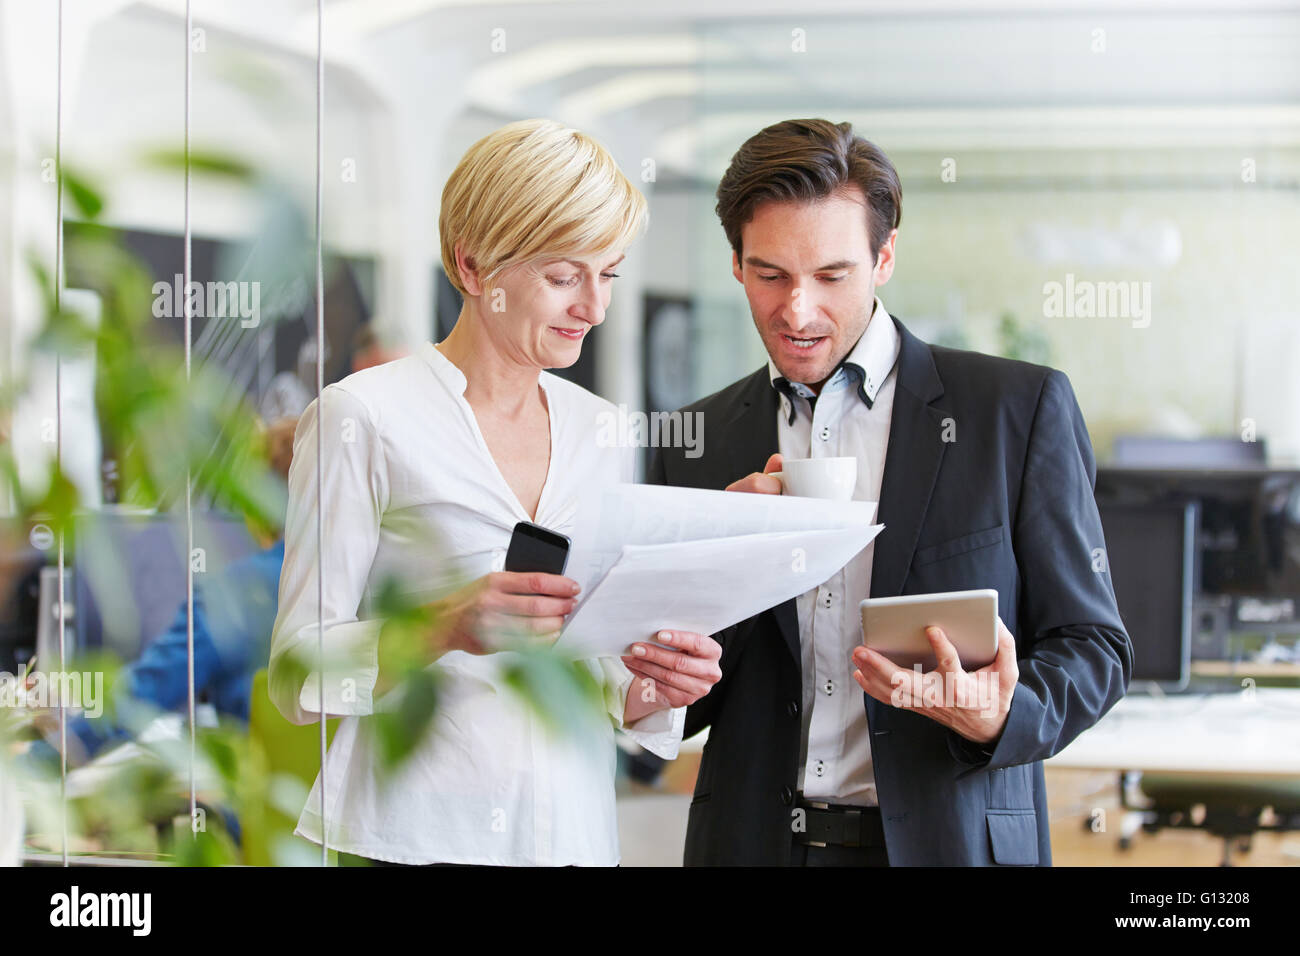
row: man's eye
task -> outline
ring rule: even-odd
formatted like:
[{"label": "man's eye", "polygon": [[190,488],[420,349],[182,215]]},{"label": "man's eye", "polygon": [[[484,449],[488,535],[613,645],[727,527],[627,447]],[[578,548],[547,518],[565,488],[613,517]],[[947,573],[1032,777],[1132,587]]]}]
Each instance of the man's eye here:
[{"label": "man's eye", "polygon": [[780,274],[770,274],[766,275],[762,274],[759,274],[758,277],[761,281],[768,282],[775,281],[780,278]]},{"label": "man's eye", "polygon": [[838,282],[842,280],[847,277],[842,274],[841,275],[829,276],[822,276],[820,277],[823,281],[828,282]]}]

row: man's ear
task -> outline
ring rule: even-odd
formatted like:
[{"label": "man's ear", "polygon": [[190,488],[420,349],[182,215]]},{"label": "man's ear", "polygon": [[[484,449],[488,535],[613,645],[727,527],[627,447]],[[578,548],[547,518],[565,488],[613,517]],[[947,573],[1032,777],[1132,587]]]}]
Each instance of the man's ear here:
[{"label": "man's ear", "polygon": [[876,265],[874,271],[874,285],[878,287],[885,284],[892,275],[895,264],[895,246],[898,230],[894,229],[878,251]]},{"label": "man's ear", "polygon": [[733,274],[737,281],[743,283],[743,274],[738,252],[733,249]]},{"label": "man's ear", "polygon": [[478,275],[477,267],[472,256],[468,255],[461,244],[457,243],[454,248],[456,266],[462,284],[468,294],[475,296],[482,294],[483,286]]}]

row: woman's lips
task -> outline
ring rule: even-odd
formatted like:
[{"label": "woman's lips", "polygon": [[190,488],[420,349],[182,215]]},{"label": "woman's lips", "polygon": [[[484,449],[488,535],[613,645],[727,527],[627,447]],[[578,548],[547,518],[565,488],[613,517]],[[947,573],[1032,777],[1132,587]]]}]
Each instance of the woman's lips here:
[{"label": "woman's lips", "polygon": [[549,327],[552,331],[571,341],[578,341],[582,339],[585,334],[586,329],[568,329],[561,327]]}]

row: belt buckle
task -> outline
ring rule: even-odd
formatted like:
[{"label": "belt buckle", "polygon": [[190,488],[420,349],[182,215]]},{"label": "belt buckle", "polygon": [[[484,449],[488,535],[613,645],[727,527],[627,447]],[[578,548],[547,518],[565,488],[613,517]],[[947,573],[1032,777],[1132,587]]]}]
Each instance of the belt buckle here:
[{"label": "belt buckle", "polygon": [[[800,795],[798,799],[799,803],[805,805],[806,809],[830,810],[830,803],[822,801],[809,800]],[[829,845],[824,842],[805,839],[803,845],[821,848],[825,848]]]}]

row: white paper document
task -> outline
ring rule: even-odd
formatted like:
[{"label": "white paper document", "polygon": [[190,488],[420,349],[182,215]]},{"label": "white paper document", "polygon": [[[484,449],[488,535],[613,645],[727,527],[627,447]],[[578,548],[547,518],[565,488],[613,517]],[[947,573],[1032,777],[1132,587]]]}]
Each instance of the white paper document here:
[{"label": "white paper document", "polygon": [[650,640],[659,629],[713,633],[814,588],[829,579],[874,539],[884,525],[874,524],[876,504],[639,485],[619,485],[584,505],[577,519],[568,574],[583,586],[582,597],[555,646],[560,652],[577,658],[623,654],[632,642]]}]

